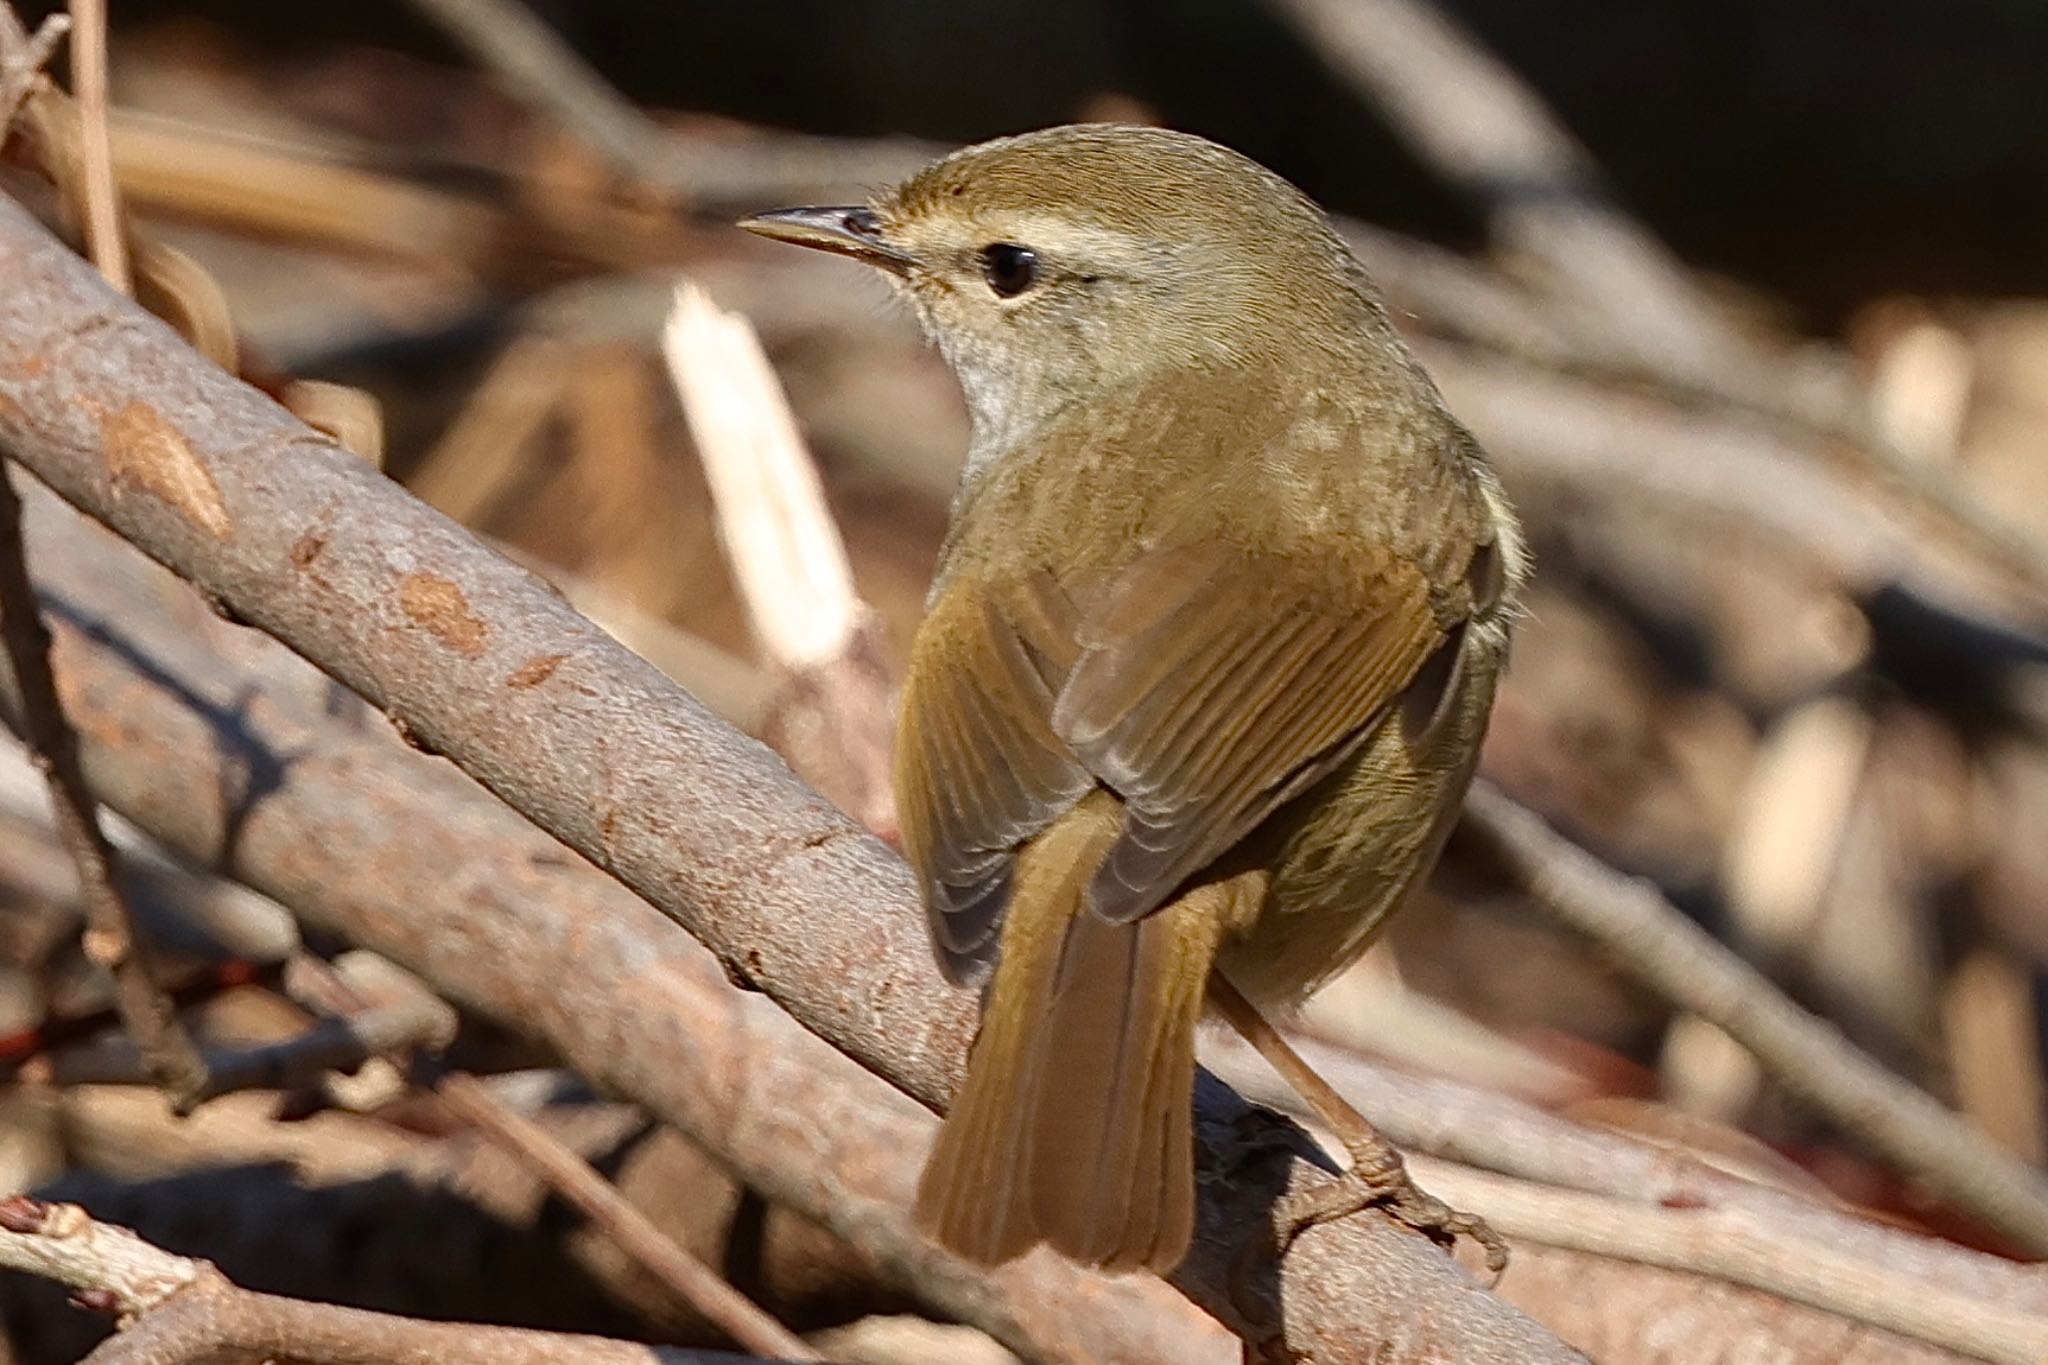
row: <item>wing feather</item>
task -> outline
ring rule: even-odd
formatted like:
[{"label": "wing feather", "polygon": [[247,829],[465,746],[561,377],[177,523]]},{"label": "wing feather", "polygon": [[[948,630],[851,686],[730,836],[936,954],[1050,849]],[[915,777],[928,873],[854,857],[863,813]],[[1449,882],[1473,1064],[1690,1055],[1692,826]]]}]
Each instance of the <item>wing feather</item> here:
[{"label": "wing feather", "polygon": [[[1174,554],[1174,572],[1190,576],[1148,614],[1125,593],[1085,631],[1086,645],[1054,708],[1053,726],[1086,767],[1125,799],[1126,828],[1090,888],[1091,908],[1110,920],[1133,920],[1160,906],[1181,884],[1245,836],[1280,804],[1340,761],[1444,638],[1421,570],[1392,556],[1366,553],[1364,566],[1268,555],[1256,559],[1218,547],[1199,559],[1183,549]],[[1156,583],[1158,571],[1147,566],[1133,575]]]},{"label": "wing feather", "polygon": [[1078,593],[1039,571],[1012,581],[960,581],[941,592],[921,631],[904,695],[897,786],[906,852],[924,878],[934,940],[949,976],[972,980],[993,956],[1015,851],[1099,783],[1124,803],[1124,828],[1090,885],[1090,905],[1102,917],[1123,922],[1145,915],[1353,749],[1447,637],[1420,567],[1363,541],[1345,555],[1253,554],[1209,542],[1151,551]]}]

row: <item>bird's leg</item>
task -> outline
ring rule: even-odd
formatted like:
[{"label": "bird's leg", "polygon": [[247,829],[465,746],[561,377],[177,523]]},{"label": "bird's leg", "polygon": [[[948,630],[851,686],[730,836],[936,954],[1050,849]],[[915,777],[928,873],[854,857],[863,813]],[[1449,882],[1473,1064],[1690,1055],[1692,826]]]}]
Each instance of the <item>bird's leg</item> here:
[{"label": "bird's leg", "polygon": [[1336,1180],[1286,1196],[1275,1208],[1276,1256],[1284,1256],[1295,1239],[1310,1228],[1377,1206],[1450,1251],[1460,1235],[1468,1236],[1483,1249],[1490,1274],[1497,1278],[1507,1263],[1507,1244],[1477,1216],[1454,1210],[1415,1185],[1398,1150],[1296,1052],[1279,1030],[1218,970],[1209,981],[1210,1000],[1221,1016],[1270,1063],[1346,1150],[1352,1160],[1349,1169]]}]

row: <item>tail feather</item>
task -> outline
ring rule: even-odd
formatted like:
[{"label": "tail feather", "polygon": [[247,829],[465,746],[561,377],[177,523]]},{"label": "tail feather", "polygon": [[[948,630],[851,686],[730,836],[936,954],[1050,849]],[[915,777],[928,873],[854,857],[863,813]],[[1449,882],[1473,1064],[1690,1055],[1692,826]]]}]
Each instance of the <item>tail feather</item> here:
[{"label": "tail feather", "polygon": [[1235,881],[1203,886],[1138,922],[1114,925],[1084,910],[1087,885],[1121,830],[1121,807],[1108,793],[1092,794],[1019,855],[998,961],[964,1082],[928,1162],[918,1195],[917,1220],[937,1241],[971,1260],[999,1264],[1045,1241],[1074,1259],[1112,1269],[1170,1269],[1184,1253],[1194,1229],[1191,1113],[1195,1034],[1218,941],[1247,888]]}]

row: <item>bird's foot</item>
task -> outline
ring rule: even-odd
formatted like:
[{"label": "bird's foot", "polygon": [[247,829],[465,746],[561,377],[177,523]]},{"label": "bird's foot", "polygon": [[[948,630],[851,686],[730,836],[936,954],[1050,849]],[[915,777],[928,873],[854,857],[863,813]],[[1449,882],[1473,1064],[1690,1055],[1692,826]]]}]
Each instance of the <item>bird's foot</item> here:
[{"label": "bird's foot", "polygon": [[1497,1281],[1508,1263],[1508,1244],[1479,1216],[1454,1209],[1416,1184],[1397,1151],[1375,1133],[1370,1141],[1346,1143],[1353,1164],[1334,1180],[1286,1196],[1274,1209],[1276,1256],[1283,1257],[1301,1235],[1315,1226],[1343,1219],[1370,1208],[1381,1208],[1399,1222],[1429,1238],[1447,1252],[1454,1252],[1459,1237],[1467,1237],[1481,1249],[1491,1281]]}]

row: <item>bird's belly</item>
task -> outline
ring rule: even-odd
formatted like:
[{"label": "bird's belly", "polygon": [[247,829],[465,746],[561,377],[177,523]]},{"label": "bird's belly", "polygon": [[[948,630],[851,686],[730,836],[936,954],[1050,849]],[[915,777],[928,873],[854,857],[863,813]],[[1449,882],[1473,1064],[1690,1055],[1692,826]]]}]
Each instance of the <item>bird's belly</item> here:
[{"label": "bird's belly", "polygon": [[1220,964],[1239,989],[1264,1004],[1292,1004],[1357,959],[1433,864],[1454,823],[1475,766],[1503,651],[1490,642],[1474,639],[1443,717],[1419,747],[1411,747],[1398,714],[1387,717],[1350,760],[1279,812],[1250,840],[1244,852],[1273,870],[1263,909],[1223,950]]}]

